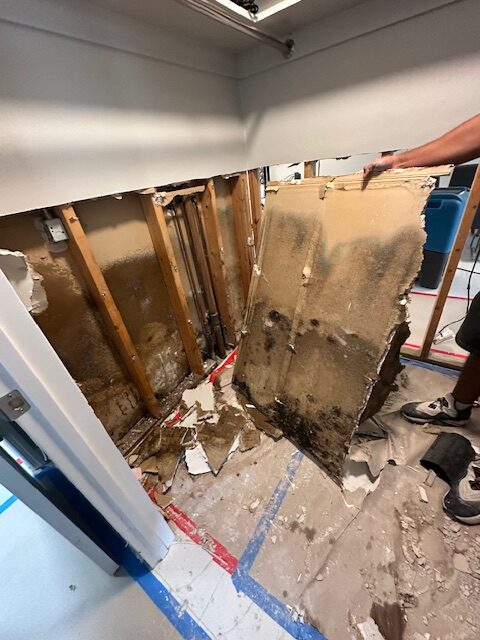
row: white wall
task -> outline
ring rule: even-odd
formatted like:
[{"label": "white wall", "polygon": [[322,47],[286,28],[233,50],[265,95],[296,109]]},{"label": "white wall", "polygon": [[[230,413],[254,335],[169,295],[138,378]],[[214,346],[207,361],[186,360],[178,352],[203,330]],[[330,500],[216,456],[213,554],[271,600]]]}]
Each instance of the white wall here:
[{"label": "white wall", "polygon": [[0,7],[0,215],[108,194],[268,165],[288,164],[306,159],[333,158],[414,146],[440,134],[480,110],[480,2],[473,0],[369,0],[336,16],[329,17],[295,34],[296,50],[292,60],[284,60],[277,51],[257,46],[236,60],[229,54],[79,0],[2,0]]},{"label": "white wall", "polygon": [[[248,165],[276,164],[316,158],[329,158],[415,146],[437,136],[480,110],[480,2],[473,0],[450,2],[443,0],[401,1],[374,0],[309,27],[295,35],[296,54],[291,61],[283,61],[273,52],[256,49],[240,59],[240,91],[247,129]],[[424,14],[411,18],[413,13],[424,10]]]},{"label": "white wall", "polygon": [[0,215],[123,191],[234,171],[244,166],[244,132],[240,111],[232,56],[195,43],[77,0],[6,0],[0,5]]},{"label": "white wall", "polygon": [[293,167],[288,164],[282,164],[270,166],[270,181],[281,181],[291,179],[294,173],[300,173],[302,178],[304,177],[304,164],[305,163],[301,162]]},{"label": "white wall", "polygon": [[379,151],[374,153],[355,155],[344,158],[324,159],[320,160],[318,168],[318,174],[326,176],[336,176],[343,175],[360,171],[363,169],[364,165],[376,158],[380,155]]}]

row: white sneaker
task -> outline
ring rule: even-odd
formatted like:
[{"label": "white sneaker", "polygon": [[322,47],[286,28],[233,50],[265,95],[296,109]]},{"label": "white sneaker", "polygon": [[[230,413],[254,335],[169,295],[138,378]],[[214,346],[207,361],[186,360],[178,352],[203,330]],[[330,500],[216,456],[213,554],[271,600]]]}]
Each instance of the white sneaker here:
[{"label": "white sneaker", "polygon": [[408,421],[418,424],[434,423],[450,426],[462,426],[466,424],[470,418],[471,412],[471,407],[464,409],[455,409],[455,400],[451,394],[448,394],[433,401],[407,403],[401,409],[401,413]]},{"label": "white sneaker", "polygon": [[466,476],[460,482],[456,492],[449,491],[444,497],[443,501],[446,512],[460,522],[471,525],[480,524],[480,461],[473,461],[468,467]]}]

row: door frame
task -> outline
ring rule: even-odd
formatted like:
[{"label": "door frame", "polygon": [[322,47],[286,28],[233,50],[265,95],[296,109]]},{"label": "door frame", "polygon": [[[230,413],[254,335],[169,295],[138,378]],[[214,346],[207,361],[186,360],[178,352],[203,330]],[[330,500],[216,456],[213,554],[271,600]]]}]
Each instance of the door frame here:
[{"label": "door frame", "polygon": [[111,526],[150,567],[154,567],[166,554],[174,538],[174,534],[159,511],[151,501],[91,408],[86,399],[48,341],[23,304],[5,275],[0,268],[0,397],[17,388],[31,408],[15,421],[45,453]]}]

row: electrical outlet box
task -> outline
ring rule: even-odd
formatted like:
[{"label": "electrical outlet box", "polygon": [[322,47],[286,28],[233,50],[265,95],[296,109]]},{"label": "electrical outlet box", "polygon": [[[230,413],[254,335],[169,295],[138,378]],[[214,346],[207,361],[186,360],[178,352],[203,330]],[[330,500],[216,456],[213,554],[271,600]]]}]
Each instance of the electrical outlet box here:
[{"label": "electrical outlet box", "polygon": [[48,220],[43,221],[43,226],[48,238],[52,242],[58,242],[63,241],[68,239],[68,235],[63,225],[62,221],[58,218],[46,219]]}]

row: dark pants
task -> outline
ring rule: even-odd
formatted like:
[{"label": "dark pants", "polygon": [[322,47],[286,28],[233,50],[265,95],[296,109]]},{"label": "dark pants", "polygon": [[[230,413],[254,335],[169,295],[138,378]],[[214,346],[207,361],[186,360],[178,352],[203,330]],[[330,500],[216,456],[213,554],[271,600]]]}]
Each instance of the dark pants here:
[{"label": "dark pants", "polygon": [[480,356],[480,293],[477,293],[470,305],[469,311],[456,335],[456,342],[461,348],[469,352]]}]

